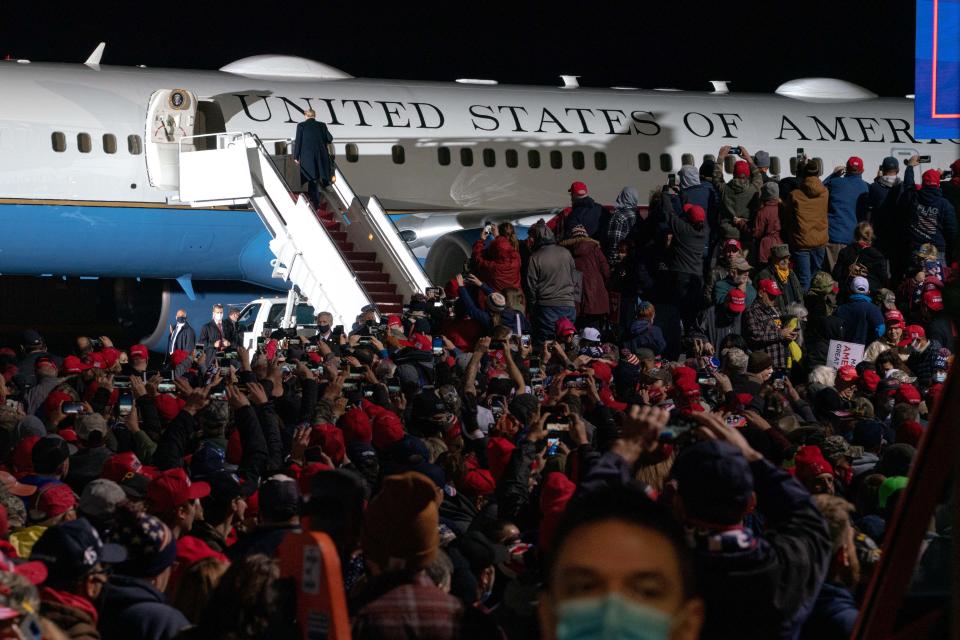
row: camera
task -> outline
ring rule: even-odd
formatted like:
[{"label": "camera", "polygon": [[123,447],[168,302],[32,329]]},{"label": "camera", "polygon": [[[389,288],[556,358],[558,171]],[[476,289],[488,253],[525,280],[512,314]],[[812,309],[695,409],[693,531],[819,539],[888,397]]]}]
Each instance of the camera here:
[{"label": "camera", "polygon": [[931,163],[931,156],[927,155],[922,155],[918,157],[918,159],[921,164],[927,164]]},{"label": "camera", "polygon": [[501,350],[505,349],[505,345],[503,341],[491,341],[489,348],[490,351]]},{"label": "camera", "polygon": [[676,174],[672,173],[671,173],[669,174],[668,175],[668,186],[672,188],[677,186],[677,178]]}]

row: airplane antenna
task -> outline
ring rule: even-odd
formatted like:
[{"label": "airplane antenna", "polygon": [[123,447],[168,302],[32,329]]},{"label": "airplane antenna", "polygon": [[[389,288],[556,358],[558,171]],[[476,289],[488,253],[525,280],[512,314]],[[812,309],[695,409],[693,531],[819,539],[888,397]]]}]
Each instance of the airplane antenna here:
[{"label": "airplane antenna", "polygon": [[94,67],[98,67],[101,61],[102,57],[105,47],[105,42],[100,42],[84,63],[88,66]]},{"label": "airplane antenna", "polygon": [[561,88],[568,89],[576,89],[580,87],[578,80],[580,76],[576,75],[561,75],[560,77],[564,83]]},{"label": "airplane antenna", "polygon": [[730,93],[729,86],[728,88],[729,81],[721,80],[715,80],[710,82],[713,87],[713,94],[726,94]]}]

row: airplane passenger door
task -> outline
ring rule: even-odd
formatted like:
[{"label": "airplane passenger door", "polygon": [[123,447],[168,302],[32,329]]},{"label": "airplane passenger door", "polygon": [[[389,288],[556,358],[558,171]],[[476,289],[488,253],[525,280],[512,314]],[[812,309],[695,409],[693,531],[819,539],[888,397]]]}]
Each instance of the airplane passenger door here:
[{"label": "airplane passenger door", "polygon": [[[152,186],[166,190],[177,190],[179,186],[179,142],[181,138],[194,135],[197,110],[197,99],[193,93],[185,89],[165,89],[154,92],[149,100],[146,120],[145,151],[149,181]],[[192,150],[193,144],[183,146]]]}]

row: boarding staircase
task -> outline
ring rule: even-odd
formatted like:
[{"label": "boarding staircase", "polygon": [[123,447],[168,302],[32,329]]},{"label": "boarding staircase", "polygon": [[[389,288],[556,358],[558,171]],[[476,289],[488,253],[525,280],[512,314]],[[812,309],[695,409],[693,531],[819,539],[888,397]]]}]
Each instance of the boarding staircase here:
[{"label": "boarding staircase", "polygon": [[[317,311],[330,310],[338,324],[352,325],[361,308],[374,306],[379,314],[400,313],[404,299],[431,286],[419,262],[399,236],[395,227],[375,196],[363,203],[338,169],[332,186],[321,191],[321,203],[314,209],[305,194],[294,193],[275,159],[256,135],[249,133],[219,133],[181,138],[179,152],[180,200],[195,207],[250,204],[271,234],[270,249],[275,257],[271,262],[273,277],[291,282]],[[195,138],[215,138],[215,143],[195,144]]]}]

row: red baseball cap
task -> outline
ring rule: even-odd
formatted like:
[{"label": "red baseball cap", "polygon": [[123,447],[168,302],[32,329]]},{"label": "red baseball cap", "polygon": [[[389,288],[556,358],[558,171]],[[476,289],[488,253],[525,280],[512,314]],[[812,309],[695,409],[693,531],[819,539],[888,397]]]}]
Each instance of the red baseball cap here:
[{"label": "red baseball cap", "polygon": [[944,309],[943,297],[940,291],[935,289],[931,289],[923,293],[923,304],[929,309],[933,311],[940,311]]},{"label": "red baseball cap", "polygon": [[899,310],[893,309],[887,311],[884,315],[885,322],[889,325],[900,325],[904,324],[904,318],[902,314]]},{"label": "red baseball cap", "polygon": [[76,497],[69,485],[61,483],[48,483],[39,489],[35,497],[31,501],[32,506],[29,515],[34,522],[46,520],[58,516],[75,508],[77,503]]},{"label": "red baseball cap", "polygon": [[739,240],[735,238],[728,238],[723,244],[723,248],[726,249],[733,247],[738,250],[742,250],[742,246]]},{"label": "red baseball cap", "polygon": [[148,484],[147,499],[154,513],[166,512],[193,500],[205,497],[210,494],[210,485],[205,482],[192,483],[183,469],[177,468],[163,471]]},{"label": "red baseball cap", "polygon": [[935,169],[930,169],[922,173],[922,186],[930,186],[939,187],[941,180],[941,173]]},{"label": "red baseball cap", "polygon": [[104,356],[98,352],[91,352],[86,355],[86,361],[90,364],[92,368],[101,369],[105,369],[106,367]]},{"label": "red baseball cap", "polygon": [[141,473],[143,466],[136,454],[132,452],[124,452],[113,455],[109,458],[105,462],[101,472],[101,477],[119,483],[130,475]]},{"label": "red baseball cap", "polygon": [[706,219],[706,215],[704,209],[698,205],[688,203],[683,206],[683,212],[686,213],[689,220],[694,223],[703,223]]},{"label": "red baseball cap", "polygon": [[146,345],[139,344],[132,346],[129,350],[129,355],[131,360],[135,358],[144,359],[148,359],[149,355],[148,349]]},{"label": "red baseball cap", "polygon": [[922,397],[920,393],[914,385],[907,383],[902,383],[896,393],[896,398],[897,402],[902,402],[914,405],[919,405],[922,401]]},{"label": "red baseball cap", "polygon": [[555,329],[557,337],[563,337],[577,333],[572,321],[565,317],[561,317],[556,322]]},{"label": "red baseball cap", "polygon": [[387,326],[390,327],[398,326],[402,326],[402,320],[400,316],[396,315],[389,315],[387,318]]},{"label": "red baseball cap", "polygon": [[63,362],[61,369],[62,372],[68,374],[78,374],[86,370],[90,369],[92,365],[84,363],[81,359],[76,356],[71,355],[66,357]]},{"label": "red baseball cap", "polygon": [[738,288],[734,287],[729,290],[726,299],[727,307],[731,312],[740,313],[744,311],[746,307],[746,294]]},{"label": "red baseball cap", "polygon": [[35,362],[35,368],[39,368],[41,366],[47,366],[51,367],[56,371],[57,367],[56,363],[51,356],[42,356],[37,358]]},{"label": "red baseball cap", "polygon": [[862,173],[864,166],[863,160],[859,157],[855,156],[851,156],[847,161],[846,166],[846,171],[851,172]]},{"label": "red baseball cap", "polygon": [[880,377],[875,370],[868,369],[864,369],[862,377],[860,381],[862,387],[864,387],[867,391],[872,393],[875,392],[880,382]]},{"label": "red baseball cap", "polygon": [[183,361],[190,357],[190,355],[186,350],[178,349],[174,350],[170,357],[171,364],[175,367],[179,366]]},{"label": "red baseball cap", "polygon": [[782,294],[782,291],[777,283],[771,279],[761,279],[757,284],[758,289],[772,296],[778,296]]},{"label": "red baseball cap", "polygon": [[858,375],[855,367],[850,365],[842,365],[838,370],[837,375],[838,379],[844,382],[853,382],[857,380],[859,376]]},{"label": "red baseball cap", "polygon": [[926,337],[925,330],[922,326],[918,325],[910,325],[906,327],[906,333],[913,339],[921,337]]},{"label": "red baseball cap", "polygon": [[573,182],[568,190],[572,195],[579,196],[584,196],[588,194],[588,189],[586,184],[580,181]]},{"label": "red baseball cap", "polygon": [[100,353],[105,368],[111,368],[116,364],[120,356],[120,351],[114,348],[103,348]]}]

